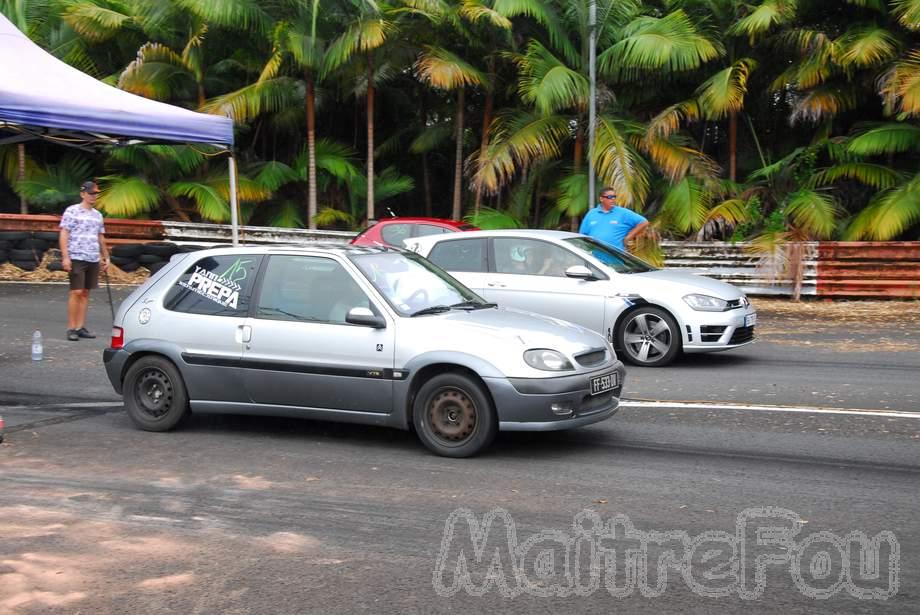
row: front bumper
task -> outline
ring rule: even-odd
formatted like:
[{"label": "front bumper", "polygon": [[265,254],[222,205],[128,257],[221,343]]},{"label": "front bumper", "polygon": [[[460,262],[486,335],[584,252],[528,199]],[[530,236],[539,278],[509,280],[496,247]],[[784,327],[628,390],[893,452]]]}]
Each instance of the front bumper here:
[{"label": "front bumper", "polygon": [[[685,325],[683,351],[687,353],[714,352],[733,349],[750,344],[755,341],[756,313],[752,307],[746,310],[734,310],[721,313],[695,312],[692,319],[685,317],[687,324]],[[755,319],[754,323],[749,324],[745,321],[749,317]]]},{"label": "front bumper", "polygon": [[[506,431],[549,431],[569,429],[599,422],[615,414],[619,407],[619,400],[625,377],[625,367],[618,361],[613,364],[586,374],[537,379],[489,378],[486,382],[495,403],[499,421],[499,429]],[[589,385],[591,378],[615,372],[619,383],[611,391],[591,396]],[[552,409],[553,405],[572,410],[563,415]]]},{"label": "front bumper", "polygon": [[122,394],[122,377],[124,373],[124,367],[130,355],[128,351],[121,349],[106,348],[103,352],[103,359],[106,372],[110,382],[117,394]]}]

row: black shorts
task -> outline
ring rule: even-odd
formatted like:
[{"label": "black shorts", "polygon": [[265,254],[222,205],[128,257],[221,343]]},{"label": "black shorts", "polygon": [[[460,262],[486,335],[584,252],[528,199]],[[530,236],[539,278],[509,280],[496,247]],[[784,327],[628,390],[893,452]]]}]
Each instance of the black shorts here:
[{"label": "black shorts", "polygon": [[72,260],[69,275],[70,290],[76,290],[93,289],[98,288],[98,282],[100,267],[100,262],[90,262],[78,260]]}]

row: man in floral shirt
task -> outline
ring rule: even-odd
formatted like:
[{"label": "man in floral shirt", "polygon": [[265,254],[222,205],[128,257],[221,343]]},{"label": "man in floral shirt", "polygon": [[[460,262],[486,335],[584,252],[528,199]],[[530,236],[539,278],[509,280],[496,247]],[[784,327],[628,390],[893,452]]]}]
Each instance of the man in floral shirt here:
[{"label": "man in floral shirt", "polygon": [[85,322],[90,290],[98,287],[98,279],[100,267],[105,271],[109,262],[108,253],[104,238],[104,227],[102,215],[94,207],[99,190],[95,181],[88,181],[81,185],[80,194],[82,201],[66,209],[60,223],[60,245],[63,269],[69,272],[70,289],[68,301],[68,321],[67,340],[76,341],[82,338],[95,338],[96,336],[86,329]]}]

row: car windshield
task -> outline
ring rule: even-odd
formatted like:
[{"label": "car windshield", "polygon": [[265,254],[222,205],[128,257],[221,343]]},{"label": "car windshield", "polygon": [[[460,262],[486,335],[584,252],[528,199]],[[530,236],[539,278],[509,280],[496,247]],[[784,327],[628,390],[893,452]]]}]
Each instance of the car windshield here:
[{"label": "car windshield", "polygon": [[355,255],[350,258],[361,272],[399,314],[404,316],[421,315],[459,309],[473,309],[493,306],[421,256],[406,252],[388,251],[379,253]]},{"label": "car windshield", "polygon": [[575,237],[563,240],[564,241],[584,253],[592,256],[618,273],[623,274],[642,273],[657,270],[653,266],[625,252],[606,245],[592,238],[586,237]]}]

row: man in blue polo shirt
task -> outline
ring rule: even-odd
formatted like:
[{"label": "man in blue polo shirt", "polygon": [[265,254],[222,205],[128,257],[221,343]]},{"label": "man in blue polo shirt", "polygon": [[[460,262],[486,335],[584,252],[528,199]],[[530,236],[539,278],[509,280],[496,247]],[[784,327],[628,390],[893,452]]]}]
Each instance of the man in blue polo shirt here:
[{"label": "man in blue polo shirt", "polygon": [[585,235],[593,237],[606,244],[626,252],[625,244],[644,231],[649,224],[646,218],[626,208],[616,205],[616,193],[611,187],[605,187],[600,192],[600,206],[590,210],[582,221],[579,232]]}]

